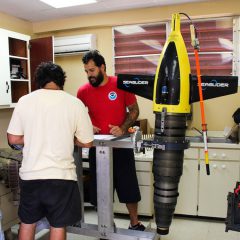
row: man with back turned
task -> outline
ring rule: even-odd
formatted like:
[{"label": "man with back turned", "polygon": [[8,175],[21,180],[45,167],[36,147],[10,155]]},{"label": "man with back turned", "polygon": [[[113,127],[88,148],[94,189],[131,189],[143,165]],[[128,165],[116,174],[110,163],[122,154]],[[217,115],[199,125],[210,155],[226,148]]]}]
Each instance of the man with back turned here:
[{"label": "man with back turned", "polygon": [[74,163],[73,155],[74,143],[83,147],[92,147],[93,135],[92,124],[85,107],[80,100],[63,91],[64,82],[66,77],[64,72],[61,67],[51,62],[47,62],[39,65],[36,72],[36,79],[39,89],[21,98],[15,108],[7,131],[8,135],[8,140],[10,145],[17,144],[23,145],[23,158],[20,170],[20,196],[19,217],[21,222],[18,240],[33,240],[35,235],[36,223],[45,216],[50,224],[50,240],[66,240],[66,226],[74,224],[81,219],[81,207],[80,196],[77,182],[76,167]]}]

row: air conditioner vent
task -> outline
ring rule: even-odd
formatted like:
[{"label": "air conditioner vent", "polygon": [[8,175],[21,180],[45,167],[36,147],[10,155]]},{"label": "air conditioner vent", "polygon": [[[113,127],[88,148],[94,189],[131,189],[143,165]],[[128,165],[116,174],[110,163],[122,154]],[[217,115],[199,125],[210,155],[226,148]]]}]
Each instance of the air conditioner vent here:
[{"label": "air conditioner vent", "polygon": [[54,52],[55,56],[70,55],[74,55],[83,53],[92,49],[96,49],[96,36],[93,34],[87,34],[83,35],[70,36],[62,37],[55,37],[54,40]]}]

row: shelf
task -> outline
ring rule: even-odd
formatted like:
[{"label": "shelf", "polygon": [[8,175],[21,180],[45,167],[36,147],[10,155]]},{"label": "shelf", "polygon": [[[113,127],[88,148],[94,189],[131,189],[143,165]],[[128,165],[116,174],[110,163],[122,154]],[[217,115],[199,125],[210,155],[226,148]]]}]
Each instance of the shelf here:
[{"label": "shelf", "polygon": [[11,55],[21,57],[27,58],[27,42],[23,40],[13,38],[9,37],[8,40],[9,38],[9,55]]},{"label": "shelf", "polygon": [[25,82],[29,82],[31,80],[27,79],[10,79],[10,81],[16,81]]},{"label": "shelf", "polygon": [[21,57],[13,55],[9,55],[10,58],[18,59],[27,60],[29,59],[25,57]]},{"label": "shelf", "polygon": [[17,103],[19,99],[20,98],[24,95],[28,94],[29,92],[29,82],[27,81],[12,81],[11,84],[12,101],[12,103]]},{"label": "shelf", "polygon": [[[22,58],[16,58],[11,57],[9,58],[10,70],[10,75],[12,79],[19,79],[28,79],[28,59]],[[14,75],[14,78],[13,77]]]}]

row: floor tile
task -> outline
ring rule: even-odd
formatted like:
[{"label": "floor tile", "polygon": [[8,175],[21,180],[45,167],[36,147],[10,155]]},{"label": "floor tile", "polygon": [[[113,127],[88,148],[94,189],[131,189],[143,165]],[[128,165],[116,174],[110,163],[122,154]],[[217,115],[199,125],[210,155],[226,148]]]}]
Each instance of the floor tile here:
[{"label": "floor tile", "polygon": [[[230,231],[225,233],[225,225],[224,221],[220,221],[214,220],[184,217],[179,217],[174,217],[173,221],[171,225],[169,235],[161,236],[161,240],[240,240],[240,232]],[[129,219],[127,215],[115,215],[114,220],[117,228],[122,228],[127,229],[129,225]],[[85,211],[85,223],[97,224],[98,220],[96,211],[90,208]],[[96,238],[85,236],[67,233],[67,240],[95,240]],[[151,227],[151,231],[155,231],[156,225],[153,219],[145,217],[140,218],[141,222],[147,227]],[[47,230],[43,230],[37,234],[36,239],[39,240],[47,240],[48,235]],[[15,234],[17,233],[18,226],[14,226],[12,229]]]}]

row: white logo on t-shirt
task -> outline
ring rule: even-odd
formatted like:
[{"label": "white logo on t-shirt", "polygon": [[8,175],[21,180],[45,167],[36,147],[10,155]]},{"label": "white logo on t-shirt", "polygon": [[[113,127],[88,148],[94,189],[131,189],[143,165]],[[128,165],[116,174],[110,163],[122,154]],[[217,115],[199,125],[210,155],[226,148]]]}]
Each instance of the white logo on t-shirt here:
[{"label": "white logo on t-shirt", "polygon": [[108,96],[109,100],[113,101],[116,100],[117,96],[117,93],[113,91],[112,91],[110,92],[109,92]]}]

